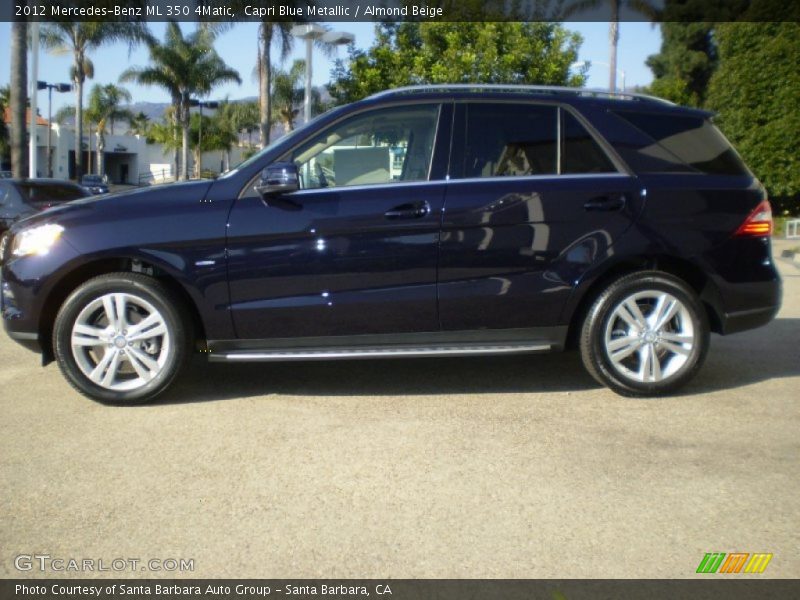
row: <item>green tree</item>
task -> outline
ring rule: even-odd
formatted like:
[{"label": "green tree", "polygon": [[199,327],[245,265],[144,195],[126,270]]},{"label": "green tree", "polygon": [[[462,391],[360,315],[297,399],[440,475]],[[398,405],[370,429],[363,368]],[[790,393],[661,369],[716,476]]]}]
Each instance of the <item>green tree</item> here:
[{"label": "green tree", "polygon": [[260,25],[259,32],[259,49],[257,65],[259,76],[260,143],[262,148],[266,147],[270,141],[270,134],[273,109],[271,104],[272,100],[270,92],[272,85],[272,68],[271,58],[273,43],[279,47],[279,56],[281,61],[285,59],[291,51],[293,43],[293,38],[290,32],[292,23],[278,22],[273,22],[265,19]]},{"label": "green tree", "polygon": [[[125,21],[121,22],[61,22],[49,24],[41,29],[41,44],[55,54],[72,53],[73,63],[70,70],[70,77],[74,83],[76,96],[75,127],[77,132],[82,131],[83,109],[83,87],[86,79],[94,77],[94,65],[87,54],[104,45],[122,41],[128,42],[130,50],[138,43],[152,39],[147,26],[143,23]],[[83,171],[81,145],[81,135],[76,135],[75,149],[76,161],[76,176],[79,180]]]},{"label": "green tree", "polygon": [[234,102],[227,103],[221,108],[234,129],[238,133],[247,133],[248,137],[248,145],[252,146],[252,133],[259,130],[260,122],[260,116],[259,105],[255,102]]},{"label": "green tree", "polygon": [[800,98],[800,71],[797,67],[800,62],[800,23],[785,22],[781,23],[720,23],[715,30],[719,56],[719,66],[710,80],[706,106],[718,112],[716,121],[743,156],[746,162],[768,189],[772,199],[794,211],[800,210],[800,116],[797,103]]},{"label": "green tree", "polygon": [[298,106],[302,104],[304,99],[304,89],[302,82],[305,69],[305,61],[296,59],[288,71],[283,71],[277,68],[273,68],[274,73],[272,91],[273,116],[283,123],[287,132],[294,129],[294,122],[299,112]]},{"label": "green tree", "polygon": [[666,22],[661,24],[662,42],[660,53],[649,56],[645,64],[653,71],[654,80],[647,90],[653,94],[683,105],[703,106],[710,78],[717,66],[717,52],[713,37],[713,24],[701,22]]},{"label": "green tree", "polygon": [[4,163],[9,153],[10,147],[10,143],[9,132],[5,122],[5,112],[9,105],[10,94],[10,90],[9,86],[0,87],[0,118],[0,132],[0,163]]},{"label": "green tree", "polygon": [[458,83],[508,83],[521,84],[582,85],[583,74],[570,74],[570,66],[577,58],[582,37],[555,23],[539,22],[432,22],[428,23],[404,22],[377,25],[375,44],[365,52],[350,45],[348,64],[338,59],[328,89],[336,103],[351,102],[385,89],[413,84]]},{"label": "green tree", "polygon": [[230,152],[230,150],[237,141],[237,136],[226,116],[224,111],[217,111],[213,116],[203,115],[196,113],[191,115],[190,140],[193,154],[195,170],[195,177],[202,177],[202,154],[206,152],[221,151],[225,154]]},{"label": "green tree", "polygon": [[101,85],[96,85],[91,89],[88,99],[87,115],[91,111],[92,120],[96,125],[96,134],[97,138],[96,149],[96,157],[97,172],[100,176],[105,174],[104,154],[105,148],[105,135],[107,126],[113,136],[115,120],[126,120],[130,122],[133,118],[133,114],[122,106],[122,102],[131,102],[131,94],[124,88],[119,87],[113,84]]},{"label": "green tree", "polygon": [[185,37],[178,24],[172,20],[168,25],[164,43],[152,39],[149,43],[151,65],[147,67],[133,67],[126,70],[120,77],[120,81],[134,81],[143,85],[154,85],[164,88],[171,96],[176,122],[180,124],[182,137],[179,179],[188,179],[188,163],[190,140],[190,111],[192,96],[203,97],[210,93],[213,88],[220,84],[233,81],[241,83],[238,72],[228,66],[212,47],[216,35],[211,28],[200,28]]},{"label": "green tree", "polygon": [[128,134],[138,136],[142,136],[146,137],[151,124],[150,119],[144,112],[141,111],[130,116]]}]

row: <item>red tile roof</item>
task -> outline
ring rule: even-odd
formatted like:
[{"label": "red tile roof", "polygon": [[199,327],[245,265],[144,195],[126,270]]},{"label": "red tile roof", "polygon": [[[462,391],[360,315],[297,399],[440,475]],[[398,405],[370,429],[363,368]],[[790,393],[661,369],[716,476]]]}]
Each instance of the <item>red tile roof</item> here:
[{"label": "red tile roof", "polygon": [[[6,107],[4,114],[4,122],[9,125],[11,121],[11,112],[9,107]],[[48,121],[41,116],[37,114],[37,125],[48,126]],[[30,123],[30,108],[26,108],[26,125]]]}]

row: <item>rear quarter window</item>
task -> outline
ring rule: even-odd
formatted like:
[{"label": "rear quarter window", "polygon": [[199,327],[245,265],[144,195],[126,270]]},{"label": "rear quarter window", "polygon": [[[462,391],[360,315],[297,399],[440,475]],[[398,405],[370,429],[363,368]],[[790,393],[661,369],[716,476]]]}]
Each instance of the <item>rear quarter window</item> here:
[{"label": "rear quarter window", "polygon": [[615,111],[613,114],[646,135],[652,143],[644,146],[620,148],[621,152],[635,170],[650,172],[671,172],[680,171],[719,175],[750,175],[747,167],[728,141],[710,120],[699,116],[684,116],[672,114],[661,114],[627,111]]}]

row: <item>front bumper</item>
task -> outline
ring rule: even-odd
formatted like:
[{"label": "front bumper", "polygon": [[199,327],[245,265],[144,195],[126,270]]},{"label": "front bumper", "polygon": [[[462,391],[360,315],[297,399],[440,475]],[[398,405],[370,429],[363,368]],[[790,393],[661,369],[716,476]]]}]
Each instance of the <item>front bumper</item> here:
[{"label": "front bumper", "polygon": [[39,335],[37,333],[25,332],[21,332],[9,330],[6,323],[5,327],[6,331],[10,338],[25,348],[37,353],[42,353],[42,345],[39,339]]},{"label": "front bumper", "polygon": [[65,240],[61,240],[46,256],[30,256],[6,260],[0,269],[0,313],[5,331],[10,338],[32,351],[42,353],[46,359],[52,354],[49,325],[55,316],[54,312],[57,308],[47,304],[48,298],[52,298],[59,283],[59,274],[66,265],[77,258],[77,253]]},{"label": "front bumper", "polygon": [[0,269],[0,314],[2,318],[5,331],[10,338],[29,350],[36,352],[42,352],[42,345],[40,341],[38,332],[35,330],[30,330],[29,325],[21,324],[23,313],[17,305],[17,300],[12,287],[3,279],[2,269]]}]

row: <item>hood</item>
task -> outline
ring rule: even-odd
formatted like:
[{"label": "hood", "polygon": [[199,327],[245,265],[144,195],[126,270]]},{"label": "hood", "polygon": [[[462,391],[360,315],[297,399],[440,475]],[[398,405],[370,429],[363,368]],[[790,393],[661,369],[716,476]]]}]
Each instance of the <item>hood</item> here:
[{"label": "hood", "polygon": [[155,212],[163,212],[165,216],[170,214],[175,206],[194,202],[198,203],[205,198],[213,180],[198,180],[143,188],[84,198],[61,204],[30,216],[15,223],[12,228],[12,232],[38,224],[55,223],[65,225],[96,223],[103,221],[120,221],[129,218],[133,220],[145,214],[151,215]]}]

